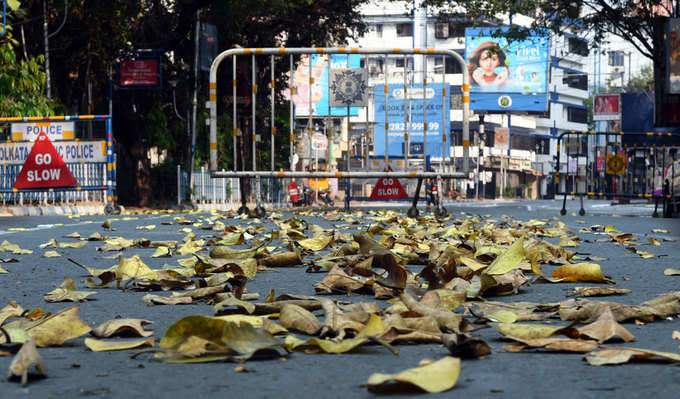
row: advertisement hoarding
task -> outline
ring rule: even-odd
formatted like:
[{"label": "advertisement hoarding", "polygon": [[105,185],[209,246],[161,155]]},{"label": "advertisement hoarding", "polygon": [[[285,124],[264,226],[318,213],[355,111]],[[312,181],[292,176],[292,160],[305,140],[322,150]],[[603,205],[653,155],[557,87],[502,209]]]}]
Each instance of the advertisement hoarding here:
[{"label": "advertisement hoarding", "polygon": [[[374,117],[375,124],[374,137],[374,154],[379,155],[385,155],[385,116],[388,115],[389,132],[388,137],[388,152],[390,156],[405,155],[405,135],[408,131],[411,148],[418,147],[424,143],[424,116],[423,107],[427,108],[427,155],[438,158],[442,157],[442,146],[444,146],[444,157],[449,157],[449,147],[444,145],[442,135],[448,131],[449,121],[449,96],[443,97],[441,83],[426,85],[426,102],[423,101],[423,85],[416,85],[407,88],[408,97],[404,95],[404,84],[389,85],[388,90],[389,97],[387,102],[383,84],[374,87],[375,110]],[[411,118],[410,126],[405,122],[405,118],[410,100]]]},{"label": "advertisement hoarding", "polygon": [[671,94],[680,94],[680,18],[669,18],[668,21],[666,39],[666,51],[668,55],[666,59],[666,72],[667,92]]},{"label": "advertisement hoarding", "polygon": [[[295,117],[302,117],[309,116],[310,105],[310,79],[311,81],[311,110],[313,116],[328,116],[329,112],[329,69],[356,68],[360,68],[360,54],[353,54],[349,56],[349,65],[347,65],[348,56],[343,54],[333,54],[330,58],[330,68],[329,67],[329,55],[312,54],[311,59],[312,67],[311,78],[309,71],[309,55],[303,55],[294,72],[292,97],[290,92],[286,93],[288,99],[292,98],[295,106]],[[331,116],[347,116],[347,107],[331,107]],[[358,107],[350,107],[350,115],[354,116],[358,115]]]},{"label": "advertisement hoarding", "polygon": [[531,35],[522,40],[509,40],[504,37],[492,36],[499,28],[466,28],[466,38],[465,55],[470,82],[470,109],[477,111],[523,111],[546,112],[548,103],[549,37],[542,35]]},{"label": "advertisement hoarding", "polygon": [[160,62],[158,57],[152,58],[136,58],[124,59],[120,61],[120,68],[119,85],[122,87],[156,87],[160,86]]},{"label": "advertisement hoarding", "polygon": [[594,95],[593,120],[597,121],[616,120],[622,119],[621,118],[619,95],[617,94]]}]

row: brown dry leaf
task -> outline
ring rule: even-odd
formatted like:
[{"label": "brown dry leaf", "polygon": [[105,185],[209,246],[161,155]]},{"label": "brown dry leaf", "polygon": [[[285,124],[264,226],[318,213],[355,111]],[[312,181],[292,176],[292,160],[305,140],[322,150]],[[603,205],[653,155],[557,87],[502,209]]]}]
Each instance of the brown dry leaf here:
[{"label": "brown dry leaf", "polygon": [[452,357],[445,357],[442,359],[420,367],[405,370],[395,374],[388,374],[376,373],[371,375],[366,385],[369,391],[377,393],[405,393],[414,389],[432,393],[444,392],[454,387],[460,374],[460,359]]},{"label": "brown dry leaf", "polygon": [[578,247],[580,244],[579,240],[581,240],[577,237],[571,237],[564,235],[562,235],[557,245],[561,247]]},{"label": "brown dry leaf", "polygon": [[21,385],[25,387],[28,382],[28,371],[33,364],[42,378],[47,377],[46,370],[43,359],[41,357],[38,352],[35,343],[31,340],[29,340],[24,343],[11,362],[9,370],[9,378],[17,377],[21,377]]},{"label": "brown dry leaf", "polygon": [[279,317],[279,323],[288,330],[294,330],[302,332],[309,335],[316,335],[323,326],[323,324],[318,320],[316,316],[309,311],[299,306],[292,304],[286,304],[281,310]]},{"label": "brown dry leaf", "polygon": [[639,319],[647,321],[652,321],[655,319],[660,319],[680,313],[680,292],[676,291],[660,295],[658,298],[644,302],[639,305],[627,305],[615,302],[593,301],[586,300],[578,301],[567,301],[560,304],[559,311],[561,320],[577,320],[585,323],[589,323],[597,319],[602,312],[608,307],[611,311],[616,321],[620,322],[635,319]]},{"label": "brown dry leaf", "polygon": [[97,293],[93,291],[76,291],[74,281],[70,277],[66,277],[60,286],[54,290],[45,295],[44,299],[48,302],[58,302],[69,301],[76,302],[85,301],[87,297]]},{"label": "brown dry leaf", "polygon": [[598,348],[600,346],[594,341],[569,338],[563,338],[551,337],[525,340],[514,337],[508,337],[520,343],[504,347],[509,352],[517,352],[528,347],[533,348],[542,348],[554,351],[565,352],[569,352],[588,353]]},{"label": "brown dry leaf", "polygon": [[400,297],[401,300],[409,310],[424,316],[429,316],[435,319],[442,330],[454,333],[460,333],[465,331],[469,326],[467,320],[461,315],[445,309],[434,308],[423,304],[419,302],[412,296],[404,292]]},{"label": "brown dry leaf", "polygon": [[107,338],[113,336],[126,336],[128,337],[133,336],[148,337],[154,334],[154,330],[144,330],[144,326],[152,323],[151,321],[140,319],[126,318],[124,319],[115,319],[105,322],[91,331],[91,334],[100,338]]},{"label": "brown dry leaf", "polygon": [[227,259],[231,260],[240,259],[244,259],[253,258],[257,254],[258,248],[242,249],[234,249],[227,246],[217,246],[210,252],[209,256],[212,258]]},{"label": "brown dry leaf", "polygon": [[150,305],[169,305],[188,304],[192,304],[192,298],[188,297],[166,297],[150,294],[146,294],[141,300]]},{"label": "brown dry leaf", "polygon": [[262,264],[269,267],[292,267],[302,265],[303,261],[301,257],[299,252],[295,251],[295,252],[290,251],[288,252],[280,252],[272,255],[266,258],[262,259]]},{"label": "brown dry leaf", "polygon": [[636,338],[627,330],[616,321],[609,307],[606,307],[595,321],[579,329],[578,329],[581,335],[598,341],[598,343],[603,343],[614,337],[618,337],[628,343]]},{"label": "brown dry leaf", "polygon": [[516,321],[540,321],[548,318],[555,314],[560,304],[540,304],[527,302],[504,303],[500,302],[486,301],[488,302],[482,302],[466,303],[465,306],[472,315],[488,317],[499,312],[508,311],[516,315]]},{"label": "brown dry leaf", "polygon": [[444,345],[454,357],[465,359],[477,359],[491,354],[491,349],[487,343],[480,339],[475,338],[467,334],[443,334],[442,338],[442,342]]},{"label": "brown dry leaf", "polygon": [[25,327],[25,330],[38,347],[59,346],[68,340],[79,337],[91,331],[91,328],[83,320],[78,317],[78,306],[75,305],[45,318],[37,321]]},{"label": "brown dry leaf", "polygon": [[601,283],[603,282],[614,283],[608,276],[603,275],[599,264],[585,262],[584,263],[570,264],[561,266],[554,270],[552,274],[553,279],[559,279],[558,282],[590,282]]},{"label": "brown dry leaf", "polygon": [[505,295],[517,293],[522,286],[530,280],[521,270],[517,269],[508,272],[508,273],[500,275],[492,275],[483,273],[481,276],[481,294],[486,296],[497,295]]},{"label": "brown dry leaf", "polygon": [[620,347],[618,348],[606,348],[596,351],[588,353],[585,357],[586,361],[591,365],[597,366],[604,365],[613,365],[626,363],[635,360],[647,360],[655,357],[659,357],[665,360],[674,362],[672,363],[680,362],[680,354],[676,353],[654,351],[645,349]]},{"label": "brown dry leaf", "polygon": [[86,346],[93,352],[113,351],[133,349],[145,346],[154,346],[154,338],[152,337],[143,339],[129,340],[106,341],[90,338],[86,338],[84,342]]},{"label": "brown dry leaf", "polygon": [[649,240],[650,245],[659,246],[662,244],[657,240],[652,237],[649,237],[648,242]]},{"label": "brown dry leaf", "polygon": [[628,289],[617,288],[613,287],[574,287],[573,291],[567,296],[574,296],[578,295],[587,297],[594,296],[602,296],[619,295],[623,295],[631,293],[632,291]]},{"label": "brown dry leaf", "polygon": [[331,293],[335,290],[349,293],[360,290],[365,287],[365,280],[355,276],[351,276],[338,266],[334,266],[327,274],[320,283],[315,286],[316,291],[319,292],[325,291]]}]

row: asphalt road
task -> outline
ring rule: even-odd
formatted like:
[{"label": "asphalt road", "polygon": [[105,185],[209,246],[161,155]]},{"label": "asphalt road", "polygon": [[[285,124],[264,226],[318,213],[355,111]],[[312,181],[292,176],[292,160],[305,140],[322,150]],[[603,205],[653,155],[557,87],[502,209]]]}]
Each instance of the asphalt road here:
[{"label": "asphalt road", "polygon": [[[222,397],[263,398],[364,398],[376,396],[362,386],[371,374],[377,372],[393,373],[416,366],[423,358],[438,359],[449,354],[443,346],[434,344],[400,345],[397,357],[380,346],[368,346],[351,353],[339,355],[293,353],[285,360],[251,360],[243,364],[249,372],[235,373],[235,363],[171,364],[150,361],[148,357],[129,358],[132,351],[92,352],[85,347],[82,336],[61,347],[40,348],[39,352],[46,362],[48,378],[31,381],[25,389],[15,382],[0,379],[0,398],[62,398],[66,397],[125,398],[201,398]],[[678,394],[678,366],[662,363],[638,363],[598,367],[588,365],[580,354],[527,351],[508,353],[502,349],[506,343],[494,329],[485,329],[474,334],[490,343],[493,353],[482,360],[463,360],[458,384],[451,390],[431,397],[502,398],[614,398],[647,396],[657,398],[675,398]],[[680,277],[664,276],[665,268],[680,268],[680,220],[651,218],[651,209],[646,205],[611,206],[603,202],[592,201],[587,203],[585,216],[577,216],[578,204],[570,200],[568,215],[560,216],[561,202],[463,203],[447,207],[454,217],[463,217],[461,211],[497,219],[504,215],[520,220],[557,218],[576,231],[595,224],[615,226],[619,231],[634,233],[643,244],[649,237],[675,239],[658,247],[643,245],[639,248],[662,256],[646,260],[614,243],[594,242],[602,236],[579,234],[585,240],[576,251],[606,258],[600,263],[604,272],[616,282],[616,286],[632,290],[632,294],[604,299],[635,305],[669,291],[680,290]],[[74,279],[78,290],[89,290],[82,284],[85,274],[65,259],[70,257],[88,266],[102,268],[113,266],[117,261],[102,258],[112,254],[95,251],[102,243],[91,243],[80,249],[59,249],[62,258],[43,258],[39,245],[50,240],[67,241],[64,236],[76,231],[84,238],[95,232],[128,238],[144,237],[153,240],[180,240],[185,234],[177,230],[187,226],[161,225],[161,221],[171,221],[177,214],[160,213],[153,215],[121,215],[112,222],[115,231],[107,232],[101,226],[106,216],[60,217],[20,217],[0,219],[0,238],[35,252],[29,255],[0,254],[0,258],[18,257],[19,263],[0,263],[9,273],[0,275],[0,308],[12,299],[26,309],[40,308],[55,313],[72,303],[47,303],[42,296],[57,287],[67,275]],[[158,341],[173,322],[185,316],[196,314],[212,316],[212,306],[201,304],[174,306],[148,306],[140,299],[147,293],[106,288],[99,290],[92,300],[80,304],[80,317],[93,327],[116,317],[150,319]],[[304,268],[286,268],[276,272],[262,272],[246,285],[249,291],[259,293],[262,300],[272,288],[278,293],[315,295],[314,287],[323,277],[324,273],[306,273]],[[624,346],[679,353],[678,342],[671,338],[672,332],[680,329],[680,320],[674,318],[641,325],[626,322],[625,327],[637,337],[634,342],[606,344],[611,347]],[[565,296],[573,286],[598,285],[583,283],[544,284],[535,283],[524,287],[520,294],[492,299],[503,301],[554,302],[569,299]],[[152,269],[175,262],[177,258],[151,258],[154,249],[129,248],[122,255],[128,257],[138,253]],[[330,229],[334,224],[318,216],[301,216],[310,223]],[[328,296],[349,301],[372,301],[371,296]],[[0,378],[8,370],[12,357],[0,357]],[[156,224],[157,229],[141,232],[136,226]],[[226,219],[225,224],[249,224],[253,221]],[[198,237],[212,233],[192,227]],[[669,234],[654,234],[651,229],[667,229]],[[272,221],[262,220],[259,224],[272,228]],[[189,219],[207,215],[185,214]],[[553,318],[553,324],[567,324]]]}]

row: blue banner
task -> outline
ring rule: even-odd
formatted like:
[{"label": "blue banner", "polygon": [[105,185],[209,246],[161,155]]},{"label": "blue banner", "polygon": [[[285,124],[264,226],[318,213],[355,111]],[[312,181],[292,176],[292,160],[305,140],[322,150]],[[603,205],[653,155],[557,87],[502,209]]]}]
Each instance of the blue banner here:
[{"label": "blue banner", "polygon": [[491,35],[499,28],[467,28],[465,54],[470,80],[470,106],[471,110],[490,111],[535,111],[542,112],[547,110],[549,58],[549,36],[532,35],[522,40],[509,40],[504,37],[495,37]]},{"label": "blue banner", "polygon": [[[388,152],[390,156],[406,155],[405,144],[405,135],[408,131],[411,151],[411,155],[427,155],[438,158],[442,157],[442,147],[444,146],[444,156],[449,157],[449,146],[444,144],[443,135],[448,132],[450,101],[447,89],[447,96],[443,97],[443,87],[441,83],[427,84],[425,102],[423,98],[423,85],[415,85],[407,89],[407,96],[404,95],[403,84],[388,85],[389,97],[387,103],[383,85],[374,86],[375,111],[374,116],[375,125],[374,134],[374,154],[380,156],[385,154],[385,127],[386,113],[388,116],[389,131],[388,140]],[[410,126],[407,126],[405,115],[409,110],[410,101],[411,119]],[[424,134],[425,120],[424,115],[426,115],[427,129],[427,139],[425,143]],[[426,114],[422,111],[426,107]],[[427,154],[423,154],[425,149]]]},{"label": "blue banner", "polygon": [[[329,60],[328,55],[311,54],[313,84],[311,88],[312,115],[317,116],[328,116],[329,112]],[[309,116],[310,89],[309,62],[309,57],[307,56],[301,58],[294,73],[294,85],[295,91],[292,97],[295,107],[295,117],[302,117]],[[332,54],[330,60],[330,68],[334,69],[345,68],[360,68],[360,54],[350,54],[348,67],[348,56],[343,54]],[[331,107],[331,116],[347,116],[347,107]],[[350,115],[354,116],[358,115],[358,107],[350,107]]]}]

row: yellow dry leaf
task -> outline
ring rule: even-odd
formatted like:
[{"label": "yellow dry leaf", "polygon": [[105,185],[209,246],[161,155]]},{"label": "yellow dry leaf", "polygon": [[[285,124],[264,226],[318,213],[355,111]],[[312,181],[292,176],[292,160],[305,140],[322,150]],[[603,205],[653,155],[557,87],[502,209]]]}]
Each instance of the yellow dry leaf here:
[{"label": "yellow dry leaf", "polygon": [[680,276],[680,269],[668,268],[664,270],[664,275],[669,276]]},{"label": "yellow dry leaf", "polygon": [[367,337],[359,337],[337,341],[333,341],[328,339],[312,338],[305,340],[298,338],[293,335],[288,335],[285,339],[284,345],[287,349],[295,351],[313,350],[318,349],[325,353],[336,354],[348,352],[366,343],[372,342],[372,340]]},{"label": "yellow dry leaf", "polygon": [[177,250],[177,254],[184,256],[188,255],[193,254],[201,250],[201,247],[198,242],[191,240],[189,240]]},{"label": "yellow dry leaf", "polygon": [[57,257],[61,257],[61,255],[56,251],[50,250],[52,251],[46,251],[43,255],[44,258],[50,258]]},{"label": "yellow dry leaf", "polygon": [[555,326],[535,324],[517,323],[489,323],[496,329],[505,336],[527,340],[543,338],[547,338],[554,335],[559,334],[570,336],[577,336],[578,332],[574,329],[568,326]]},{"label": "yellow dry leaf", "polygon": [[375,373],[370,376],[367,383],[367,387],[369,391],[378,393],[395,392],[403,392],[405,387],[415,387],[429,393],[436,393],[446,391],[454,387],[460,375],[460,359],[452,357],[444,357],[443,359],[415,368],[405,370],[395,374],[389,374]]},{"label": "yellow dry leaf", "polygon": [[669,232],[668,230],[664,229],[653,229],[652,232],[655,233],[668,234]]},{"label": "yellow dry leaf", "polygon": [[605,310],[600,314],[596,321],[585,326],[579,329],[581,335],[594,339],[601,343],[605,342],[614,337],[618,337],[627,342],[632,341],[635,337],[615,320],[610,308],[607,306]]},{"label": "yellow dry leaf", "polygon": [[45,295],[44,299],[49,302],[55,302],[70,301],[77,302],[84,301],[87,297],[96,293],[97,292],[91,291],[76,291],[74,281],[70,277],[66,277],[60,286],[54,290]]},{"label": "yellow dry leaf", "polygon": [[615,228],[615,227],[611,225],[607,225],[604,230],[606,234],[607,233],[614,233],[619,231]]},{"label": "yellow dry leaf", "polygon": [[502,323],[512,323],[516,322],[518,318],[517,314],[511,311],[504,310],[500,310],[484,317],[490,320]]},{"label": "yellow dry leaf", "polygon": [[0,274],[5,274],[10,273],[2,267],[2,265],[0,265]]},{"label": "yellow dry leaf", "polygon": [[593,263],[583,262],[585,263],[567,264],[559,267],[552,272],[552,277],[562,282],[594,282],[599,283],[606,282],[613,283],[613,281],[608,277],[602,274],[600,265]]},{"label": "yellow dry leaf", "polygon": [[102,341],[98,339],[90,338],[86,338],[84,343],[92,352],[112,351],[133,349],[145,346],[154,346],[154,337],[149,337],[149,338],[130,340]]},{"label": "yellow dry leaf", "polygon": [[309,250],[315,251],[319,251],[325,248],[331,244],[333,238],[331,235],[323,233],[318,234],[311,238],[300,240],[296,243],[302,247]]},{"label": "yellow dry leaf", "polygon": [[145,264],[142,261],[138,255],[135,255],[130,258],[120,258],[119,264],[115,269],[116,279],[123,281],[133,279],[139,279],[158,280],[158,273],[150,268]]},{"label": "yellow dry leaf", "polygon": [[151,225],[139,226],[136,227],[137,230],[152,230],[156,228],[156,225],[152,224]]},{"label": "yellow dry leaf", "polygon": [[75,242],[65,242],[59,243],[59,248],[74,248],[78,249],[79,248],[83,248],[87,243],[87,241],[79,241]]},{"label": "yellow dry leaf", "polygon": [[659,246],[662,244],[659,241],[651,237],[650,236],[648,240],[650,244],[655,246]]},{"label": "yellow dry leaf", "polygon": [[503,275],[517,268],[524,258],[523,239],[519,237],[505,252],[502,253],[484,270],[483,274],[494,275]]},{"label": "yellow dry leaf", "polygon": [[29,336],[35,341],[36,345],[40,347],[55,346],[61,345],[68,340],[79,337],[91,331],[91,328],[83,320],[78,317],[78,306],[72,306],[28,326],[25,329]]},{"label": "yellow dry leaf", "polygon": [[169,247],[161,246],[157,248],[156,248],[155,252],[152,254],[152,258],[163,257],[170,257],[172,256],[172,252]]}]

